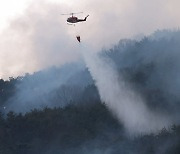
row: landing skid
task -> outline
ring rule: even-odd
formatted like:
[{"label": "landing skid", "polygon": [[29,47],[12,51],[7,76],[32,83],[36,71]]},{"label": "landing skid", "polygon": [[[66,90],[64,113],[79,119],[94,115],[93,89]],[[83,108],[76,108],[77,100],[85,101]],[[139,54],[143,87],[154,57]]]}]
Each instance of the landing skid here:
[{"label": "landing skid", "polygon": [[69,25],[75,26],[75,24],[71,24],[67,23]]}]

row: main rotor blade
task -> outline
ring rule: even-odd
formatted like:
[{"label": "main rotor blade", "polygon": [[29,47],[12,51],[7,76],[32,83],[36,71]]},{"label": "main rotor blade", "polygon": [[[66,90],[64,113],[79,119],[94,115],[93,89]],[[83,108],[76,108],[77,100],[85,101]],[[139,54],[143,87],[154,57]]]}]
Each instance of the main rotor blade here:
[{"label": "main rotor blade", "polygon": [[70,14],[60,14],[63,15],[72,15]]},{"label": "main rotor blade", "polygon": [[79,14],[84,12],[78,12],[76,13],[71,13],[74,14]]},{"label": "main rotor blade", "polygon": [[78,13],[74,13],[62,14],[60,15],[71,15],[83,13],[84,12],[76,12]]}]

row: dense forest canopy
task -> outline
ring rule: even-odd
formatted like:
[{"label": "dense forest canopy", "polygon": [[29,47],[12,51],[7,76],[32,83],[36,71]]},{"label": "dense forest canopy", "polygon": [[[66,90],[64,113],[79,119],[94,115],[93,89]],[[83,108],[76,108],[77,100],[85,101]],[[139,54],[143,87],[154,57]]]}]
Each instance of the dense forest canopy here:
[{"label": "dense forest canopy", "polygon": [[122,40],[112,48],[104,50],[98,56],[111,60],[118,74],[123,78],[124,83],[129,85],[131,89],[140,95],[150,110],[160,113],[166,114],[171,120],[171,125],[163,128],[155,133],[132,136],[128,136],[125,127],[105,102],[102,101],[96,81],[93,78],[89,69],[84,61],[66,64],[60,67],[54,67],[31,74],[27,74],[21,77],[11,77],[6,81],[0,78],[0,153],[6,154],[17,153],[39,153],[46,154],[55,153],[75,154],[92,153],[97,154],[105,153],[109,154],[124,153],[180,153],[180,128],[179,124],[180,120],[180,97],[179,93],[180,89],[179,75],[180,61],[180,31],[156,31],[153,35],[146,37],[139,41],[135,40]]}]

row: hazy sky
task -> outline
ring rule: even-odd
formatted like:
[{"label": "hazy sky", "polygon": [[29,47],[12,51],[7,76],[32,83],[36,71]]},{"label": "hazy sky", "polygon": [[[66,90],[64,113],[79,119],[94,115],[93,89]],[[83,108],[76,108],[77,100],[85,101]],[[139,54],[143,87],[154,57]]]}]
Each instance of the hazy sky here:
[{"label": "hazy sky", "polygon": [[[78,44],[75,37],[77,35],[81,35],[82,41],[89,45],[89,48],[99,50],[103,47],[109,47],[117,42],[122,38],[136,37],[140,34],[150,34],[158,29],[170,29],[179,28],[180,22],[180,0],[150,0],[152,1],[138,0],[77,0],[21,0],[16,1],[10,0],[0,0],[0,40],[1,38],[0,47],[0,78],[6,78],[10,76],[16,76],[21,75],[27,72],[31,73],[54,65],[60,65],[67,62],[75,60],[80,56]],[[81,10],[85,13],[77,16],[83,18],[88,14],[90,15],[86,23],[80,23],[76,26],[68,26],[66,23],[66,16],[62,16],[61,13],[80,12]]]}]

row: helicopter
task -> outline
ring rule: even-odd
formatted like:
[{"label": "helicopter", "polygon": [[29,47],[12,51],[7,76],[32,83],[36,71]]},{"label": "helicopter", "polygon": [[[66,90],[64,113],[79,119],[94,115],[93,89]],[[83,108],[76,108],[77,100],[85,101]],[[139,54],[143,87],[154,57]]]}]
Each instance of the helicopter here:
[{"label": "helicopter", "polygon": [[61,15],[71,15],[71,17],[67,18],[67,23],[74,24],[79,22],[83,22],[86,21],[86,20],[89,15],[87,15],[84,19],[80,19],[77,17],[73,15],[75,14],[79,14],[84,12],[77,12],[79,13],[75,13],[63,14]]}]

